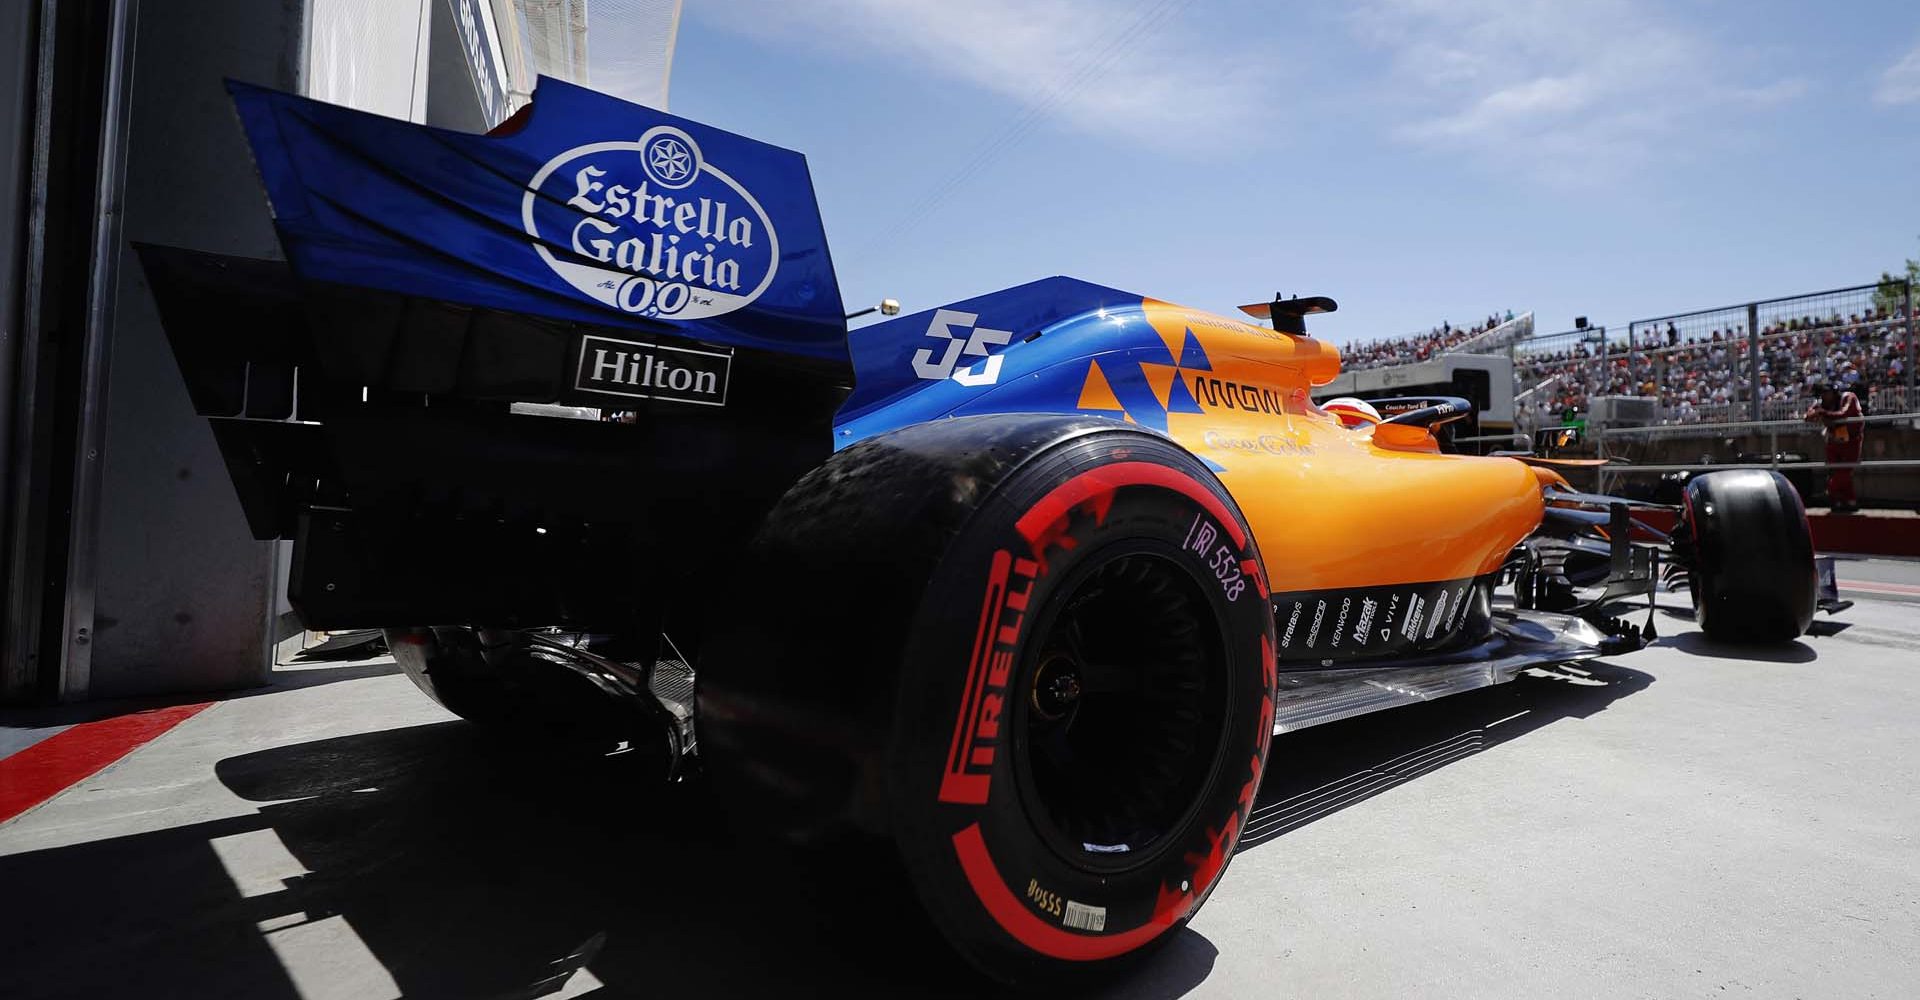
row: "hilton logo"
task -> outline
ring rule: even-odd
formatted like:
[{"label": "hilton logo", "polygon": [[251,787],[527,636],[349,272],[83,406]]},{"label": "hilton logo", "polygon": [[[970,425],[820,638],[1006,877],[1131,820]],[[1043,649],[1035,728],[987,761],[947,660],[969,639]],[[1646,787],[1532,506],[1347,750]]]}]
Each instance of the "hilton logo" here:
[{"label": "hilton logo", "polygon": [[732,356],[721,353],[683,349],[587,335],[582,341],[574,385],[579,391],[636,398],[656,398],[704,405],[725,406]]}]

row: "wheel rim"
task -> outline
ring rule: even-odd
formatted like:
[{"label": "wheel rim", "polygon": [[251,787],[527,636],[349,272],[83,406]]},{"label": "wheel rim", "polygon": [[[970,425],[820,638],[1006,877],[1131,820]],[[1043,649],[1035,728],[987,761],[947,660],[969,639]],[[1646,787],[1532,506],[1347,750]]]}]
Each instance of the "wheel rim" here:
[{"label": "wheel rim", "polygon": [[1064,861],[1091,870],[1116,872],[1148,864],[1167,848],[1198,807],[1217,767],[1224,744],[1229,697],[1223,615],[1199,578],[1179,562],[1171,547],[1144,542],[1104,550],[1069,576],[1043,612],[1014,691],[1013,748],[1022,797],[1037,832]]}]

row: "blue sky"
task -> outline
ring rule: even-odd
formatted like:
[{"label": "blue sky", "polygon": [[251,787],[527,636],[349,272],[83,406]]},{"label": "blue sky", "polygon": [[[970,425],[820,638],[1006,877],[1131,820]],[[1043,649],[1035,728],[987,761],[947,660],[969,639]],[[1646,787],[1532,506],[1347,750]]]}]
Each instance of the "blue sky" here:
[{"label": "blue sky", "polygon": [[1368,0],[1284,4],[1229,0],[686,0],[673,72],[672,111],[807,153],[849,309],[891,295],[912,311],[1058,272],[1223,312],[1275,292],[1334,295],[1342,310],[1314,327],[1332,340],[1403,334],[1447,320],[1470,323],[1492,310],[1537,310],[1542,329],[1566,329],[1577,314],[1611,325],[1676,311],[1860,283],[1920,252],[1920,9],[1909,0],[1817,4],[1730,0]]}]

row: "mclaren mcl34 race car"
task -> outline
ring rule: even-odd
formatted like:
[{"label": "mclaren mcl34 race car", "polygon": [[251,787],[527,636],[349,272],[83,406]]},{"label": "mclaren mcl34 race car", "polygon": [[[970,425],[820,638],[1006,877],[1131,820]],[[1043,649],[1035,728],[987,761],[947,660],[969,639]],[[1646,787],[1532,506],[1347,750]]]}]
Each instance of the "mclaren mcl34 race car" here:
[{"label": "mclaren mcl34 race car", "polygon": [[1671,533],[1640,516],[1648,504],[1580,493],[1551,461],[1442,454],[1435,428],[1468,412],[1464,400],[1419,400],[1391,418],[1319,408],[1309,393],[1339,372],[1339,351],[1305,334],[1305,318],[1331,301],[1275,298],[1263,326],[1058,276],[849,331],[805,161],[799,154],[548,79],[531,105],[488,135],[457,134],[231,83],[286,259],[264,260],[145,245],[142,263],[196,409],[210,420],[253,535],[293,540],[290,601],[310,629],[384,628],[398,662],[428,695],[475,724],[638,754],[663,781],[698,776],[716,798],[793,837],[885,844],[946,939],[990,978],[1018,984],[1055,982],[1126,962],[1184,926],[1219,883],[1269,764],[1286,767],[1281,733],[1505,681],[1527,668],[1633,651],[1653,634],[1617,616],[1678,573],[1708,636],[1735,641],[1788,641],[1806,629],[1820,597],[1805,513],[1784,479],[1762,471],[1721,471],[1689,481]]}]

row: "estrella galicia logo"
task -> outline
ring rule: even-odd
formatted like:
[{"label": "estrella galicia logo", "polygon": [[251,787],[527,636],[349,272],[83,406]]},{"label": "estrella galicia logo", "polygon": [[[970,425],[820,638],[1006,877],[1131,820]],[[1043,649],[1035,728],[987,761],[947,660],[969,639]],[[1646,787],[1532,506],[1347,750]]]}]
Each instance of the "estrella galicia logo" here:
[{"label": "estrella galicia logo", "polygon": [[686,349],[591,335],[583,337],[577,359],[574,388],[580,391],[635,398],[655,398],[707,405],[725,406],[732,358],[729,354]]},{"label": "estrella galicia logo", "polygon": [[771,284],[779,264],[778,236],[769,216],[751,192],[703,157],[699,144],[682,129],[662,125],[648,130],[636,141],[609,141],[573,147],[549,160],[528,183],[522,206],[523,224],[535,250],[560,278],[588,297],[627,314],[696,321],[747,307]]},{"label": "estrella galicia logo", "polygon": [[659,136],[645,144],[646,165],[648,174],[664,186],[673,189],[683,189],[698,171],[697,152],[690,139],[683,143],[678,135],[667,134]]}]

